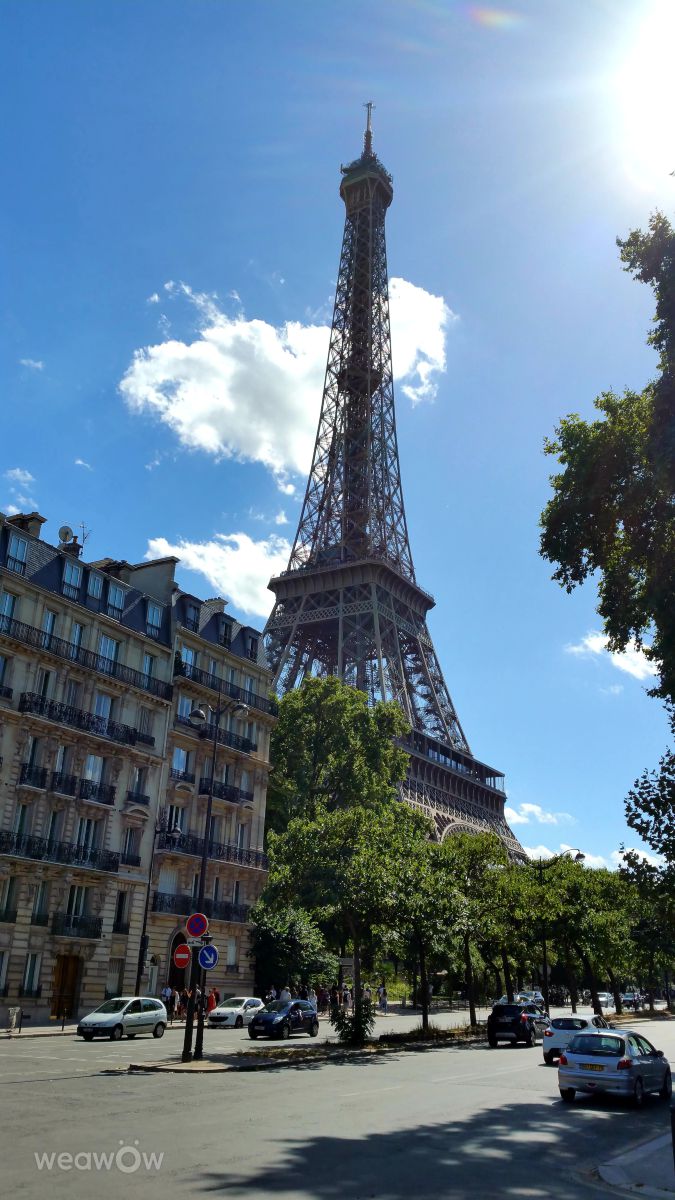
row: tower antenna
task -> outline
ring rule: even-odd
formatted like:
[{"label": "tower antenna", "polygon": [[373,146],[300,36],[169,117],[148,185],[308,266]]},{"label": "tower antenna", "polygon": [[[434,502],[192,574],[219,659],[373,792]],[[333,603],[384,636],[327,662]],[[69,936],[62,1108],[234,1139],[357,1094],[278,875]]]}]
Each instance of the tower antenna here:
[{"label": "tower antenna", "polygon": [[372,111],[375,106],[373,102],[367,102],[363,105],[367,110],[367,123],[364,138],[364,155],[368,156],[372,156]]}]

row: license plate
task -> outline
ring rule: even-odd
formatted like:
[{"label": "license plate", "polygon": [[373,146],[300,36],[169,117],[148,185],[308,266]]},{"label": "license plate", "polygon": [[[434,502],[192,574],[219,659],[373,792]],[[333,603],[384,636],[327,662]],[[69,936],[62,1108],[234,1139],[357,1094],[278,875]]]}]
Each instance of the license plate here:
[{"label": "license plate", "polygon": [[510,1025],[511,1023],[511,1019],[509,1018],[500,1018],[498,1023],[501,1025]]},{"label": "license plate", "polygon": [[582,1069],[599,1072],[603,1072],[604,1068],[601,1064],[592,1064],[582,1063],[580,1065]]}]

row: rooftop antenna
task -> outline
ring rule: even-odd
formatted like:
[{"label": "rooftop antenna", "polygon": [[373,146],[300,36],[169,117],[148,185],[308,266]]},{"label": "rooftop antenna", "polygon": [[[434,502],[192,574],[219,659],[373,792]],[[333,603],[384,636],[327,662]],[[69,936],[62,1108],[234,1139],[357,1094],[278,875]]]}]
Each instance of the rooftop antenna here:
[{"label": "rooftop antenna", "polygon": [[367,121],[366,130],[364,136],[364,155],[368,156],[372,156],[372,111],[375,106],[373,102],[367,102],[363,105],[367,110]]},{"label": "rooftop antenna", "polygon": [[80,522],[78,527],[81,529],[81,543],[83,547],[85,546],[87,541],[91,535],[92,531],[87,529],[84,521]]}]

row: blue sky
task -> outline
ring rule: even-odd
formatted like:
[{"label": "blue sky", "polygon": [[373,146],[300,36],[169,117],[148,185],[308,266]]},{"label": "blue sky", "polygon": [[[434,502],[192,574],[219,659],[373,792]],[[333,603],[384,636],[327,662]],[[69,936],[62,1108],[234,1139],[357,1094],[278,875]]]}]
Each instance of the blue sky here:
[{"label": "blue sky", "polygon": [[418,579],[438,600],[429,625],[473,753],[505,772],[516,833],[528,847],[576,846],[610,863],[622,839],[637,844],[623,822],[622,798],[641,768],[657,763],[668,733],[638,656],[613,661],[602,649],[593,586],[568,598],[538,555],[538,515],[549,494],[542,440],[567,411],[591,415],[594,396],[604,388],[642,387],[656,366],[645,341],[653,298],[621,271],[614,239],[673,203],[672,3],[551,0],[489,8],[434,0],[329,3],[207,0],[91,4],[85,0],[3,0],[0,88],[4,113],[0,234],[3,243],[1,509],[37,505],[48,517],[47,538],[64,522],[91,530],[86,555],[140,558],[176,546],[188,564],[181,581],[206,595],[221,590],[240,617],[263,624],[265,578],[284,559],[297,517],[319,405],[325,348],[343,221],[338,167],[360,152],[364,101],[374,99],[375,148],[394,176],[395,198],[387,220],[400,450],[408,519]]}]

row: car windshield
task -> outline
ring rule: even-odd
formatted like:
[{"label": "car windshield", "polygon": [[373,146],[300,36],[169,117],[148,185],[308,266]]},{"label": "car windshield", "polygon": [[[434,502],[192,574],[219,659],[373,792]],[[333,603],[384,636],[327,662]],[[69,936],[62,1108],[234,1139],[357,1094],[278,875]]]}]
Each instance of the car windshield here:
[{"label": "car windshield", "polygon": [[555,1018],[552,1022],[552,1028],[560,1030],[580,1030],[586,1028],[588,1023],[585,1019],[581,1018],[566,1017],[564,1018]]},{"label": "car windshield", "polygon": [[617,1058],[622,1057],[625,1051],[624,1042],[621,1038],[609,1035],[578,1035],[572,1039],[569,1048],[570,1053],[586,1056],[599,1056]]},{"label": "car windshield", "polygon": [[245,1002],[245,998],[241,998],[233,997],[221,1003],[218,1007],[222,1009],[237,1008],[242,1006]]},{"label": "car windshield", "polygon": [[514,1016],[519,1015],[523,1010],[522,1005],[510,1004],[499,1005],[498,1012],[499,1015]]},{"label": "car windshield", "polygon": [[107,1001],[94,1011],[97,1013],[116,1013],[124,1009],[129,1002],[129,999],[120,998],[116,998]]},{"label": "car windshield", "polygon": [[263,1011],[268,1012],[283,1012],[290,1006],[290,1002],[277,1000],[266,1005]]}]

